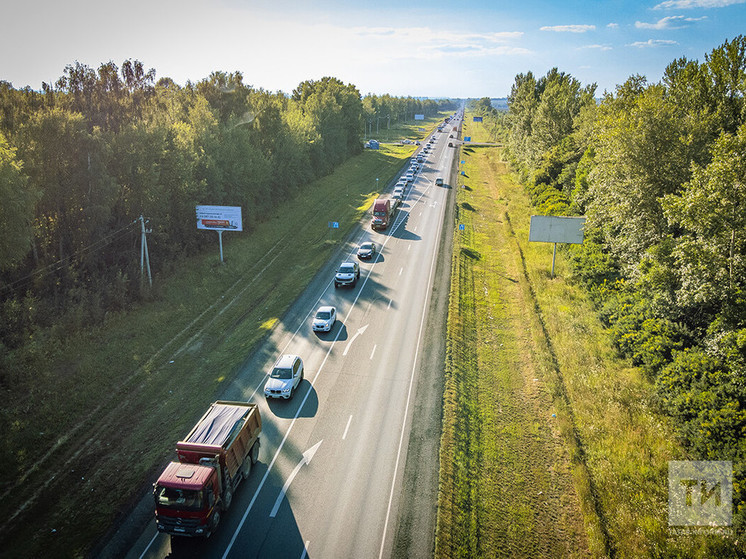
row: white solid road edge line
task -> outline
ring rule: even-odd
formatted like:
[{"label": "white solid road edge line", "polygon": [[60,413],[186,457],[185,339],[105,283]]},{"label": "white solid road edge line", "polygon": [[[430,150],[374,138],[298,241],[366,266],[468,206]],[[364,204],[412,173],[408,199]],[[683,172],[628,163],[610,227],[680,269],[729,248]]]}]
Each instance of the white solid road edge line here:
[{"label": "white solid road edge line", "polygon": [[[383,557],[387,531],[391,510],[396,481],[401,455],[409,406],[411,399],[413,384],[424,326],[424,322],[427,311],[430,292],[427,291],[420,324],[415,354],[411,372],[406,404],[405,411],[402,423],[400,438],[392,481],[387,510],[379,554],[379,559]],[[436,260],[438,255],[437,244],[436,249],[433,254],[427,284],[429,287],[433,274]]]}]

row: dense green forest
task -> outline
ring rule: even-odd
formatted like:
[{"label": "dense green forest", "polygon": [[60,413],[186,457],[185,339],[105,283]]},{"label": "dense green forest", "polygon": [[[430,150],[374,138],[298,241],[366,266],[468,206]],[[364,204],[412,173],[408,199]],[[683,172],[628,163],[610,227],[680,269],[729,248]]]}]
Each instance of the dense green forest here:
[{"label": "dense green forest", "polygon": [[597,101],[594,84],[585,86],[571,76],[554,69],[539,78],[529,72],[515,77],[506,114],[491,109],[488,98],[474,105],[505,133],[508,157],[528,187],[538,213],[549,215],[586,215],[585,243],[566,248],[573,265],[574,280],[587,286],[619,352],[644,370],[654,385],[657,409],[671,416],[691,460],[732,460],[734,469],[734,526],[740,531],[746,522],[746,275],[746,37],[739,36],[712,50],[702,62],[682,58],[669,63],[659,84],[636,74]]},{"label": "dense green forest", "polygon": [[361,151],[366,123],[386,118],[384,126],[413,119],[416,112],[430,116],[452,106],[452,102],[369,95],[363,98],[355,86],[330,77],[301,83],[291,94],[272,93],[244,84],[241,73],[214,72],[204,80],[181,87],[168,78],[159,79],[139,61],[126,60],[119,69],[112,61],[94,69],[78,63],[67,66],[55,85],[43,84],[42,91],[15,89],[9,82],[0,82],[0,270],[0,385],[22,381],[23,367],[15,352],[44,329],[56,328],[63,332],[99,324],[108,311],[119,311],[149,295],[140,282],[140,215],[148,219],[148,245],[154,272],[167,271],[214,239],[196,229],[195,204],[241,205],[246,229],[291,194]]}]

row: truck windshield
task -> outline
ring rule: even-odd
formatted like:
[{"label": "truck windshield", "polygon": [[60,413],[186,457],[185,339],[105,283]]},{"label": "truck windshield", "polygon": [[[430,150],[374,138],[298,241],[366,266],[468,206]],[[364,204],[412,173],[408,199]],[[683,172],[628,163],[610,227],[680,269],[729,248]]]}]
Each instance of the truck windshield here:
[{"label": "truck windshield", "polygon": [[155,493],[156,506],[180,510],[194,510],[192,511],[202,510],[203,506],[203,492],[200,490],[192,490],[178,489],[161,486],[157,486]]},{"label": "truck windshield", "polygon": [[374,213],[374,217],[375,216],[381,217],[386,215],[386,212],[384,211],[375,211]]}]

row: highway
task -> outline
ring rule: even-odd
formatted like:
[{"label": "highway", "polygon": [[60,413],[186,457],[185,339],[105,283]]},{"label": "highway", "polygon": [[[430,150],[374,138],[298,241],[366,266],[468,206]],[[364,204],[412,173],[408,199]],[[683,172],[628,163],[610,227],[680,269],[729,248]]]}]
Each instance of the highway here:
[{"label": "highway", "polygon": [[[389,229],[375,233],[369,226],[370,216],[335,261],[329,262],[257,351],[251,356],[222,399],[258,402],[263,420],[259,461],[238,490],[216,533],[209,539],[180,539],[157,533],[152,521],[126,557],[130,558],[197,557],[223,558],[272,557],[391,557],[396,528],[417,378],[421,372],[427,313],[443,226],[447,198],[454,194],[449,186],[455,150],[448,147],[449,132],[442,132],[408,192]],[[292,400],[266,400],[262,392],[267,372],[281,353],[297,354],[304,360],[305,378]],[[369,239],[380,247],[380,253],[370,262],[360,262],[361,277],[354,288],[334,288],[334,270],[341,261],[356,260],[357,245]],[[339,319],[330,333],[313,333],[310,320],[320,305],[335,305]],[[435,186],[436,177],[444,177],[445,186]]]}]

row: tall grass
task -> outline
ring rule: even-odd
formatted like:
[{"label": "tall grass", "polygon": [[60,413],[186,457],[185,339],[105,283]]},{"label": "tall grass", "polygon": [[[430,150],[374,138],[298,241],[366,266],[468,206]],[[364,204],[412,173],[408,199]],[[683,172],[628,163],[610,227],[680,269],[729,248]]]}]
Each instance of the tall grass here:
[{"label": "tall grass", "polygon": [[[562,503],[574,520],[579,509],[589,552],[598,557],[706,557],[705,542],[717,550],[719,537],[723,555],[738,556],[737,546],[717,535],[679,535],[667,526],[668,461],[687,458],[675,440],[673,425],[652,406],[653,387],[640,371],[616,355],[588,297],[579,286],[566,282],[568,271],[560,249],[553,278],[551,274],[552,244],[527,243],[531,211],[525,190],[510,176],[495,149],[464,148],[465,174],[458,220],[472,219],[465,226],[474,232],[457,240],[454,260],[463,258],[464,249],[481,257],[472,264],[473,271],[483,266],[485,277],[504,277],[514,281],[520,296],[504,300],[503,311],[522,315],[510,325],[519,340],[528,336],[531,342],[519,347],[515,370],[527,367],[533,373],[541,403],[552,411],[551,429],[568,459],[560,477],[572,480],[570,491],[564,490]],[[449,320],[449,375],[445,403],[437,545],[440,556],[490,556],[480,547],[465,553],[459,542],[470,542],[466,525],[458,519],[464,515],[474,519],[474,502],[491,501],[490,514],[475,519],[482,532],[501,530],[505,511],[517,507],[517,498],[489,500],[488,484],[480,488],[480,480],[490,476],[480,469],[471,471],[469,499],[464,499],[464,482],[455,474],[475,456],[484,456],[488,440],[501,440],[521,429],[521,418],[497,432],[487,431],[489,413],[482,410],[495,404],[475,389],[459,392],[458,376],[473,367],[468,360],[459,365],[458,357],[476,350],[479,376],[500,375],[500,369],[489,367],[481,356],[495,346],[463,330],[461,325],[470,315],[461,312],[462,298],[466,308],[490,302],[486,280],[469,282],[472,286],[462,286],[461,264],[454,266],[454,282]],[[482,430],[473,449],[458,447],[458,427],[465,421],[479,422]],[[516,478],[520,491],[534,491],[537,483],[527,464],[513,463],[532,475]],[[498,332],[494,322],[477,319],[476,327]],[[478,125],[465,122],[465,136]],[[470,404],[454,405],[465,397],[473,400]],[[463,203],[467,202],[473,210],[464,214]],[[489,259],[490,251],[498,251],[499,258]],[[490,216],[486,222],[479,222],[475,216]],[[528,510],[546,505],[534,501]]]}]

